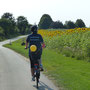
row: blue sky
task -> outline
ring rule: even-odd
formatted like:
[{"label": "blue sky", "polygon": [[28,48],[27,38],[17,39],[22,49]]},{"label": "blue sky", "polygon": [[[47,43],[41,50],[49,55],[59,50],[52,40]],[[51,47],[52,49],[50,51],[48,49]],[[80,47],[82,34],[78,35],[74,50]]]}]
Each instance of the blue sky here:
[{"label": "blue sky", "polygon": [[60,20],[60,22],[61,20],[64,24],[67,19],[67,21],[70,20],[75,22],[78,19],[82,19],[85,23],[88,28],[90,25],[90,0],[1,0],[0,3],[0,16],[4,15],[3,14],[3,13],[8,12],[12,13],[15,18],[16,18],[21,15],[27,17],[27,18],[29,22],[30,23],[32,24],[37,23],[38,25],[38,21],[39,22],[42,15],[45,14],[49,14],[54,21]]}]

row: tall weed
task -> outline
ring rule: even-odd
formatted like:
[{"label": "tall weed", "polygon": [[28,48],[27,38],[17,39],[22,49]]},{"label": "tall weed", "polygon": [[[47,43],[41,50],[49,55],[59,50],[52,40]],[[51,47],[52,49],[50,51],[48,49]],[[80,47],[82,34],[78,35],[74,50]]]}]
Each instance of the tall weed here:
[{"label": "tall weed", "polygon": [[65,55],[66,56],[74,57],[78,59],[79,60],[84,59],[90,61],[90,31],[86,31],[88,32],[82,32],[78,33],[78,32],[72,34],[68,34],[60,36],[55,36],[51,38],[45,37],[44,37],[47,48],[55,50],[57,52],[59,52]]}]

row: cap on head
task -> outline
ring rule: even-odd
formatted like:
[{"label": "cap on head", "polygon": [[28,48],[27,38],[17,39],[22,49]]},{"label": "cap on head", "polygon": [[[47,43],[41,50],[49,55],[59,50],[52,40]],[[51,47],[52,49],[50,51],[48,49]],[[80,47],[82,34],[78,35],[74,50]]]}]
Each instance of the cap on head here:
[{"label": "cap on head", "polygon": [[31,28],[32,33],[33,32],[36,32],[38,28],[37,25],[33,25]]}]

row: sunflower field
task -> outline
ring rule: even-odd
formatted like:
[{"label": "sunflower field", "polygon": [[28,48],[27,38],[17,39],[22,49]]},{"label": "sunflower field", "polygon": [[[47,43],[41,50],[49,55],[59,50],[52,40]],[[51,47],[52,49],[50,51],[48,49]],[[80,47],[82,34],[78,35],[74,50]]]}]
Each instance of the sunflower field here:
[{"label": "sunflower field", "polygon": [[66,56],[69,57],[75,58],[79,60],[85,60],[90,61],[90,28],[74,28],[76,29],[62,30],[38,30],[38,33],[42,35],[44,39],[46,46],[48,49],[51,49],[59,53],[61,53]]}]

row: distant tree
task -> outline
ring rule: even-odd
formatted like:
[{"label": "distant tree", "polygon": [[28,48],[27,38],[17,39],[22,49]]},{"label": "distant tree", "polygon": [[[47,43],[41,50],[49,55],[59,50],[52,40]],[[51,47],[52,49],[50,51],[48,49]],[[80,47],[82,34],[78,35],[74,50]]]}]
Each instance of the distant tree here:
[{"label": "distant tree", "polygon": [[3,18],[10,20],[14,26],[16,25],[15,20],[16,19],[12,16],[14,15],[12,14],[8,12],[6,13],[5,13],[0,17]]},{"label": "distant tree", "polygon": [[33,25],[29,24],[28,23],[28,27],[26,33],[30,34],[31,32],[31,26]]},{"label": "distant tree", "polygon": [[2,27],[0,27],[0,37],[3,37],[4,35],[4,31]]},{"label": "distant tree", "polygon": [[82,19],[77,19],[75,24],[77,25],[75,26],[82,28],[82,27],[86,27],[86,26]]},{"label": "distant tree", "polygon": [[17,26],[19,29],[19,33],[23,34],[23,36],[26,32],[27,27],[28,29],[28,20],[23,16],[19,16],[17,19]]},{"label": "distant tree", "polygon": [[38,23],[39,29],[48,29],[50,25],[52,22],[52,18],[49,16],[51,15],[45,14],[41,17],[39,24]]},{"label": "distant tree", "polygon": [[76,27],[75,23],[71,21],[66,21],[64,25],[64,28],[71,29]]},{"label": "distant tree", "polygon": [[59,21],[55,21],[57,22],[52,22],[50,26],[50,28],[56,29],[63,28],[64,28],[63,23]]},{"label": "distant tree", "polygon": [[9,27],[10,27],[10,34],[15,34],[16,29],[16,25],[15,18],[12,16],[14,15],[8,12],[4,13],[1,17],[1,19],[6,19],[10,21],[11,23]]},{"label": "distant tree", "polygon": [[8,37],[12,32],[11,28],[12,26],[12,22],[11,21],[4,18],[2,19],[0,19],[0,27],[2,27],[4,31],[5,37]]},{"label": "distant tree", "polygon": [[14,15],[8,12],[7,12],[5,13],[1,16],[1,18],[5,18],[13,21],[15,20],[13,16]]}]

